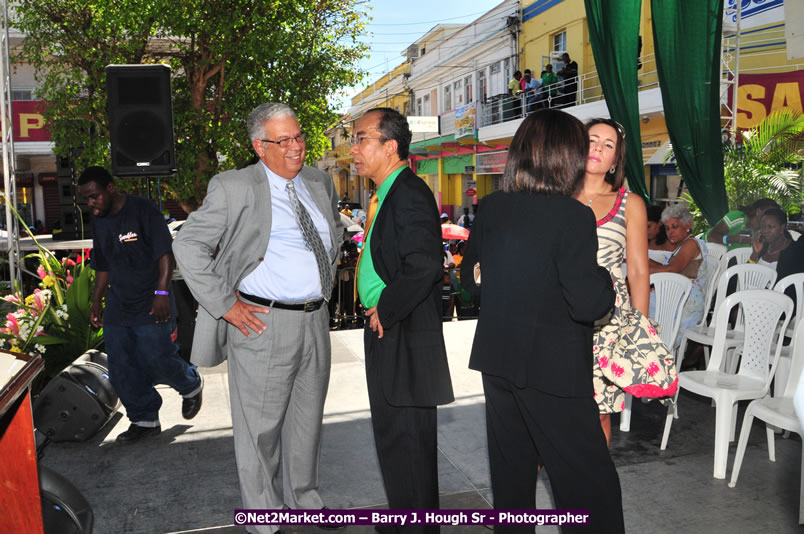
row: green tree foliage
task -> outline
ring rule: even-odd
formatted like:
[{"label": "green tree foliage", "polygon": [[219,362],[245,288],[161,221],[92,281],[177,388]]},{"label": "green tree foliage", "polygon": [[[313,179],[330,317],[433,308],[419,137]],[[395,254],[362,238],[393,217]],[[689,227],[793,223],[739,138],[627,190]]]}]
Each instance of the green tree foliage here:
[{"label": "green tree foliage", "polygon": [[[738,143],[726,142],[723,147],[725,184],[731,210],[751,204],[757,198],[773,198],[789,214],[798,213],[804,200],[804,191],[802,187],[802,162],[804,158],[804,115],[785,108],[770,114],[755,128],[738,132]],[[686,198],[696,221],[696,231],[709,228],[692,198],[687,194]]]},{"label": "green tree foliage", "polygon": [[317,161],[325,147],[324,130],[338,118],[328,103],[328,96],[363,79],[356,64],[367,48],[356,40],[364,31],[367,15],[360,0],[114,0],[19,0],[13,25],[26,36],[14,62],[31,64],[37,71],[37,94],[48,105],[44,111],[59,155],[74,155],[79,169],[91,164],[110,164],[104,65],[162,62],[171,66],[178,174],[161,182],[188,211],[196,208],[203,198],[209,178],[220,171],[245,166],[254,156],[244,124],[249,111],[261,103],[278,100],[295,108],[303,128],[309,133],[307,162]]}]

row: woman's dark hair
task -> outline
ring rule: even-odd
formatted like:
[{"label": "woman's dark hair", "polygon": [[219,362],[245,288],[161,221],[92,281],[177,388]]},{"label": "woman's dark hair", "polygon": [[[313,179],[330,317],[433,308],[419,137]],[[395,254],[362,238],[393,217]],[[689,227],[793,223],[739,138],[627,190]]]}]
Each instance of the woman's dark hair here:
[{"label": "woman's dark hair", "polygon": [[606,174],[605,181],[611,185],[614,192],[623,186],[625,178],[625,131],[623,126],[619,123],[611,119],[603,118],[595,118],[586,123],[587,132],[592,127],[598,124],[603,124],[609,126],[615,130],[617,137],[614,162],[615,172]]},{"label": "woman's dark hair", "polygon": [[376,112],[381,114],[378,129],[383,138],[379,141],[383,143],[389,140],[393,140],[397,141],[397,155],[400,160],[404,161],[408,159],[410,142],[412,138],[412,134],[406,117],[394,109],[385,107],[378,107],[366,111],[365,114]]},{"label": "woman's dark hair", "polygon": [[574,196],[582,184],[588,153],[588,136],[582,123],[573,116],[559,110],[549,109],[538,111],[530,115],[521,123],[513,138],[502,179],[502,189],[507,192],[526,191],[540,194],[570,196]]},{"label": "woman's dark hair", "polygon": [[663,208],[655,205],[646,206],[647,216],[647,220],[659,224],[659,230],[656,236],[656,245],[662,245],[667,242],[668,238],[663,224],[661,224],[661,219]]},{"label": "woman's dark hair", "polygon": [[758,210],[779,209],[780,207],[776,201],[772,199],[768,198],[761,198],[746,206],[738,206],[738,210],[744,212],[746,215],[751,216],[755,214]]}]

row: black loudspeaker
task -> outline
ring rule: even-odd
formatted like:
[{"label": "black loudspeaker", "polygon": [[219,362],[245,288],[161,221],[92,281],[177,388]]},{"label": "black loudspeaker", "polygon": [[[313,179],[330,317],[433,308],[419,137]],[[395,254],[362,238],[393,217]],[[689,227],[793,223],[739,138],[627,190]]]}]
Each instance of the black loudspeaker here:
[{"label": "black loudspeaker", "polygon": [[68,441],[84,441],[95,435],[113,416],[119,406],[119,399],[108,377],[108,372],[101,359],[82,356],[80,362],[71,365],[47,384],[35,401],[33,407],[33,419],[36,430],[53,442]]},{"label": "black loudspeaker", "polygon": [[109,121],[112,159],[112,174],[116,176],[165,176],[176,172],[170,80],[170,68],[165,65],[110,65],[105,68],[107,80],[107,109]]},{"label": "black loudspeaker", "polygon": [[38,465],[40,493],[44,530],[45,534],[89,534],[93,531],[94,514],[90,505],[80,491],[61,475],[43,466]]},{"label": "black loudspeaker", "polygon": [[[58,226],[54,226],[52,234],[54,240],[67,240],[88,239],[92,238],[90,215],[87,203],[78,192],[74,180],[74,171],[70,158],[64,157],[57,157],[57,185],[59,204],[59,213]],[[81,217],[84,225],[79,224]]]},{"label": "black loudspeaker", "polygon": [[59,224],[60,228],[53,228],[52,233],[53,240],[68,240],[91,239],[92,235],[91,214],[88,206],[84,204],[68,205],[61,205],[59,209]]}]

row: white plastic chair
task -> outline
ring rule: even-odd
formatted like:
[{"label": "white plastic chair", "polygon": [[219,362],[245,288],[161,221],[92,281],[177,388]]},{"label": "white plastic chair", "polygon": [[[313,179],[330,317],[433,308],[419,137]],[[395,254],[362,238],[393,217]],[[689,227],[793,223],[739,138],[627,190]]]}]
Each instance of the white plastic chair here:
[{"label": "white plastic chair", "polygon": [[746,264],[750,257],[753,250],[751,246],[747,246],[734,249],[725,253],[720,259],[720,272],[724,272],[728,268],[731,261],[733,258],[735,260],[737,265]]},{"label": "white plastic chair", "polygon": [[[680,324],[683,308],[691,289],[691,279],[676,273],[655,273],[650,275],[650,284],[654,287],[655,301],[655,309],[653,318],[660,326],[660,337],[665,345],[672,351]],[[625,401],[625,408],[621,415],[620,422],[620,430],[624,432],[630,431],[631,408],[633,399],[632,395],[626,394]]]},{"label": "white plastic chair", "polygon": [[[723,480],[726,476],[729,442],[733,440],[737,414],[736,403],[741,400],[758,399],[767,395],[780,356],[781,344],[777,345],[771,356],[771,347],[777,337],[776,328],[783,314],[782,331],[788,326],[793,308],[793,302],[789,297],[771,290],[747,290],[738,292],[726,298],[716,312],[714,341],[711,360],[706,370],[679,372],[679,387],[700,395],[712,398],[715,403],[716,414],[713,477]],[[745,342],[738,372],[730,375],[720,370],[727,349],[726,338],[730,313],[735,306],[740,306],[745,319]],[[672,412],[668,411],[662,441],[662,450],[666,447],[673,418]]]},{"label": "white plastic chair", "polygon": [[[801,320],[804,315],[802,311],[802,306],[804,306],[804,273],[796,273],[788,276],[778,281],[773,289],[783,294],[791,286],[795,288],[796,302],[796,310],[792,319],[789,327],[785,335],[789,337],[793,337],[793,332],[802,321]],[[779,367],[777,371],[774,389],[784,387],[792,365],[792,345],[783,346],[779,363]]]},{"label": "white plastic chair", "polygon": [[[707,320],[705,312],[701,325],[688,329],[684,332],[678,348],[677,364],[680,369],[687,343],[693,341],[706,346],[712,346],[715,331],[711,324],[717,314],[719,307],[726,295],[729,283],[733,277],[737,277],[737,290],[760,289],[769,289],[776,280],[776,271],[768,267],[756,264],[740,264],[728,268],[721,274],[717,284],[714,313],[711,322],[704,324]],[[739,347],[742,343],[743,338],[741,317],[739,317],[735,329],[730,331],[726,338],[727,348],[732,349]],[[705,347],[704,351],[705,361],[708,366],[709,358],[709,351]],[[720,266],[724,265],[722,259]]]},{"label": "white plastic chair", "polygon": [[728,249],[726,245],[715,243],[710,243],[706,242],[706,249],[707,255],[711,256],[715,258],[719,261],[728,251]]},{"label": "white plastic chair", "polygon": [[[766,423],[766,430],[769,460],[775,463],[774,427],[794,432],[804,439],[804,430],[794,410],[793,397],[798,386],[801,373],[804,366],[804,322],[799,321],[794,333],[792,345],[793,349],[792,368],[785,384],[784,391],[779,395],[755,400],[750,402],[745,412],[730,481],[728,487],[735,487],[740,470],[754,418],[758,418]],[[804,523],[804,493],[800,492],[799,524]],[[801,487],[804,491],[804,442],[802,442],[802,453]],[[777,373],[777,382],[779,377]]]}]

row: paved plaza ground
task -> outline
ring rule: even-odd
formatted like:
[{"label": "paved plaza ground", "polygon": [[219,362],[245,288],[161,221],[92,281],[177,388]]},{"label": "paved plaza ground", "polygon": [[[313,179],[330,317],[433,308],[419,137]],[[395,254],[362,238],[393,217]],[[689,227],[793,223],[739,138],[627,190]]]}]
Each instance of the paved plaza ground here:
[{"label": "paved plaza ground", "polygon": [[[205,378],[204,404],[199,416],[188,422],[180,416],[181,398],[169,388],[159,388],[165,401],[160,414],[163,431],[161,435],[128,446],[115,443],[115,437],[129,426],[121,411],[92,441],[50,444],[41,463],[61,473],[83,492],[95,511],[95,533],[244,533],[244,527],[233,527],[233,509],[240,507],[232,434],[226,364],[202,371]],[[768,462],[764,425],[755,423],[737,486],[729,489],[727,481],[713,479],[714,409],[708,399],[681,392],[680,418],[674,423],[666,452],[658,449],[666,411],[660,404],[635,402],[630,433],[613,430],[612,453],[622,484],[626,530],[630,533],[799,533],[798,510],[800,486],[801,442],[797,436],[776,439],[776,463]],[[370,425],[363,359],[362,330],[332,331],[333,363],[323,427],[320,489],[325,502],[331,509],[383,507],[385,499]],[[485,418],[480,374],[466,368],[476,321],[445,323],[444,327],[456,402],[439,410],[439,455],[441,502],[442,508],[489,508],[491,500],[485,433]],[[537,489],[537,508],[553,508],[548,476],[543,470]],[[442,527],[443,532],[489,532],[485,527]],[[317,527],[283,527],[283,532],[322,533]],[[340,531],[345,534],[373,532],[372,526],[352,526]],[[539,527],[537,533],[558,533],[557,527]],[[736,444],[731,444],[729,477]]]}]

